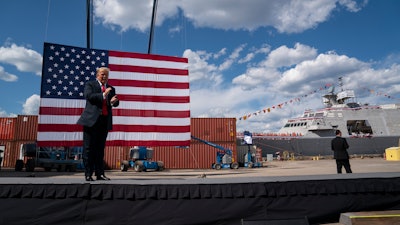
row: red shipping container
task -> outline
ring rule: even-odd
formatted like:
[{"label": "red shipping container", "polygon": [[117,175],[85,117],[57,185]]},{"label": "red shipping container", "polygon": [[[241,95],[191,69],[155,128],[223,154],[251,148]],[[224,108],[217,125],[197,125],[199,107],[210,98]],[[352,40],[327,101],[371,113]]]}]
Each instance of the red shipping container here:
[{"label": "red shipping container", "polygon": [[236,118],[191,118],[191,134],[196,137],[207,141],[214,142],[236,142]]},{"label": "red shipping container", "polygon": [[13,140],[15,137],[15,131],[17,118],[15,117],[8,117],[4,118],[0,118],[0,140]]},{"label": "red shipping container", "polygon": [[36,142],[37,140],[38,117],[37,115],[36,115],[18,115],[17,119],[16,132],[15,140],[20,140]]}]

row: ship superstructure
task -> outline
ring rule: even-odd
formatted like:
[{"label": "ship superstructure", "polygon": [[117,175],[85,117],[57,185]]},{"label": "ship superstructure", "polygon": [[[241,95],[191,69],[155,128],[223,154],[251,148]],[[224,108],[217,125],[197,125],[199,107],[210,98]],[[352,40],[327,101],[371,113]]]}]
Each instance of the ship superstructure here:
[{"label": "ship superstructure", "polygon": [[342,131],[344,137],[350,137],[354,136],[359,137],[400,135],[400,104],[371,105],[367,104],[361,105],[355,101],[356,97],[353,90],[340,90],[337,94],[332,86],[322,98],[325,108],[317,110],[305,110],[301,117],[289,119],[285,125],[280,129],[278,133],[296,136],[313,137],[327,137],[334,136],[335,130],[338,129]]}]

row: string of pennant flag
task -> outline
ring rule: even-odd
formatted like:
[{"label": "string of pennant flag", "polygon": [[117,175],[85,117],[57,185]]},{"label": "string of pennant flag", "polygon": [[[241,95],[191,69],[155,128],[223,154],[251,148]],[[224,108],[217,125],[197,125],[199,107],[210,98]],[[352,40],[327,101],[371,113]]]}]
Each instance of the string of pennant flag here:
[{"label": "string of pennant flag", "polygon": [[[329,83],[324,86],[319,88],[312,91],[307,94],[289,100],[279,104],[264,108],[255,112],[244,115],[238,118],[238,120],[245,120],[251,117],[259,115],[263,113],[268,113],[275,109],[279,109],[285,106],[286,105],[302,101],[300,100],[320,91],[325,90],[332,86],[333,85]],[[377,91],[367,88],[364,87],[363,89],[368,91],[370,94],[374,94],[378,96],[383,96],[394,100],[398,99],[388,94],[378,91]]]},{"label": "string of pennant flag", "polygon": [[275,109],[279,109],[285,106],[286,105],[295,103],[301,101],[301,99],[305,98],[311,95],[320,91],[325,90],[332,86],[333,85],[329,83],[324,86],[319,88],[312,91],[307,94],[301,95],[303,96],[296,97],[282,103],[268,107],[262,109],[252,113],[244,115],[238,118],[238,120],[245,120],[253,116],[255,116],[259,115],[263,113],[268,113]]},{"label": "string of pennant flag", "polygon": [[371,94],[373,94],[377,96],[381,96],[386,97],[390,99],[398,100],[400,98],[397,98],[393,96],[386,93],[381,92],[379,91],[375,91],[375,90],[363,87],[363,89],[368,91]]}]

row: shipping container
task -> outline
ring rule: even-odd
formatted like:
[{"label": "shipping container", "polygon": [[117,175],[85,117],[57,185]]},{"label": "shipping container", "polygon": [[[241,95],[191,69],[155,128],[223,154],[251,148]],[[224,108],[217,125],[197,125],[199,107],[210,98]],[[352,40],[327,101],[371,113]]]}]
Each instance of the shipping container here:
[{"label": "shipping container", "polygon": [[104,162],[105,160],[105,169],[120,169],[120,165],[121,161],[126,160],[127,160],[128,154],[130,147],[124,146],[106,146],[105,151]]},{"label": "shipping container", "polygon": [[196,137],[207,141],[214,142],[236,142],[236,118],[191,118],[191,134]]},{"label": "shipping container", "polygon": [[37,138],[38,119],[38,115],[18,115],[17,119],[16,130],[15,140],[28,141],[36,142]]},{"label": "shipping container", "polygon": [[0,140],[14,140],[15,138],[15,131],[17,118],[15,117],[8,117],[4,118],[0,118]]},{"label": "shipping container", "polygon": [[26,161],[26,159],[23,154],[21,147],[24,144],[31,143],[33,142],[25,141],[4,141],[0,140],[0,144],[1,148],[4,148],[3,156],[3,160],[2,167],[7,168],[15,168],[16,161],[20,159]]},{"label": "shipping container", "polygon": [[[216,162],[216,153],[217,149],[211,146],[192,140],[191,145],[187,148],[180,148],[171,146],[159,147],[151,147],[155,150],[153,160],[158,161],[163,161],[166,168],[176,169],[185,168],[193,169],[198,168],[202,169],[211,168],[212,163]],[[16,160],[20,158],[20,144],[36,142],[37,136],[38,116],[34,115],[20,115],[15,118],[1,118],[0,122],[12,124],[9,119],[13,121],[15,128],[1,128],[3,136],[0,141],[2,141],[5,149],[3,163],[3,167],[15,167]],[[235,161],[237,160],[236,141],[236,118],[191,118],[191,134],[206,141],[215,143],[233,151],[233,157]],[[128,153],[131,146],[107,146],[105,150],[105,161],[107,169],[120,169],[120,161],[128,159]],[[6,141],[10,139],[14,141]]]},{"label": "shipping container", "polygon": [[[218,149],[203,143],[193,143],[187,148],[182,148],[169,146],[157,147],[153,147],[154,151],[154,161],[163,161],[166,169],[208,169],[212,168],[212,164],[216,162],[216,154]],[[236,144],[233,142],[212,142],[223,147],[231,150],[233,157],[233,162],[236,162]]]}]

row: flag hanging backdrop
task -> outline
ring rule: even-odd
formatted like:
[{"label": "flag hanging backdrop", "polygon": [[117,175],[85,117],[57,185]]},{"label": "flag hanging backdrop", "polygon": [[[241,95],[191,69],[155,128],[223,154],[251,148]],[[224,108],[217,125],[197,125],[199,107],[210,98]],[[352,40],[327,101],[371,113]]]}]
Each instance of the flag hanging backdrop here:
[{"label": "flag hanging backdrop", "polygon": [[83,95],[85,83],[90,80],[94,80],[96,76],[96,68],[105,66],[110,68],[109,84],[115,87],[120,103],[118,107],[113,108],[113,130],[109,132],[106,145],[113,146],[188,146],[190,142],[190,103],[189,92],[188,59],[176,57],[83,48],[48,43],[44,43],[44,47],[38,129],[38,146],[82,146],[83,132],[83,127],[76,123],[84,108],[86,101]]}]

